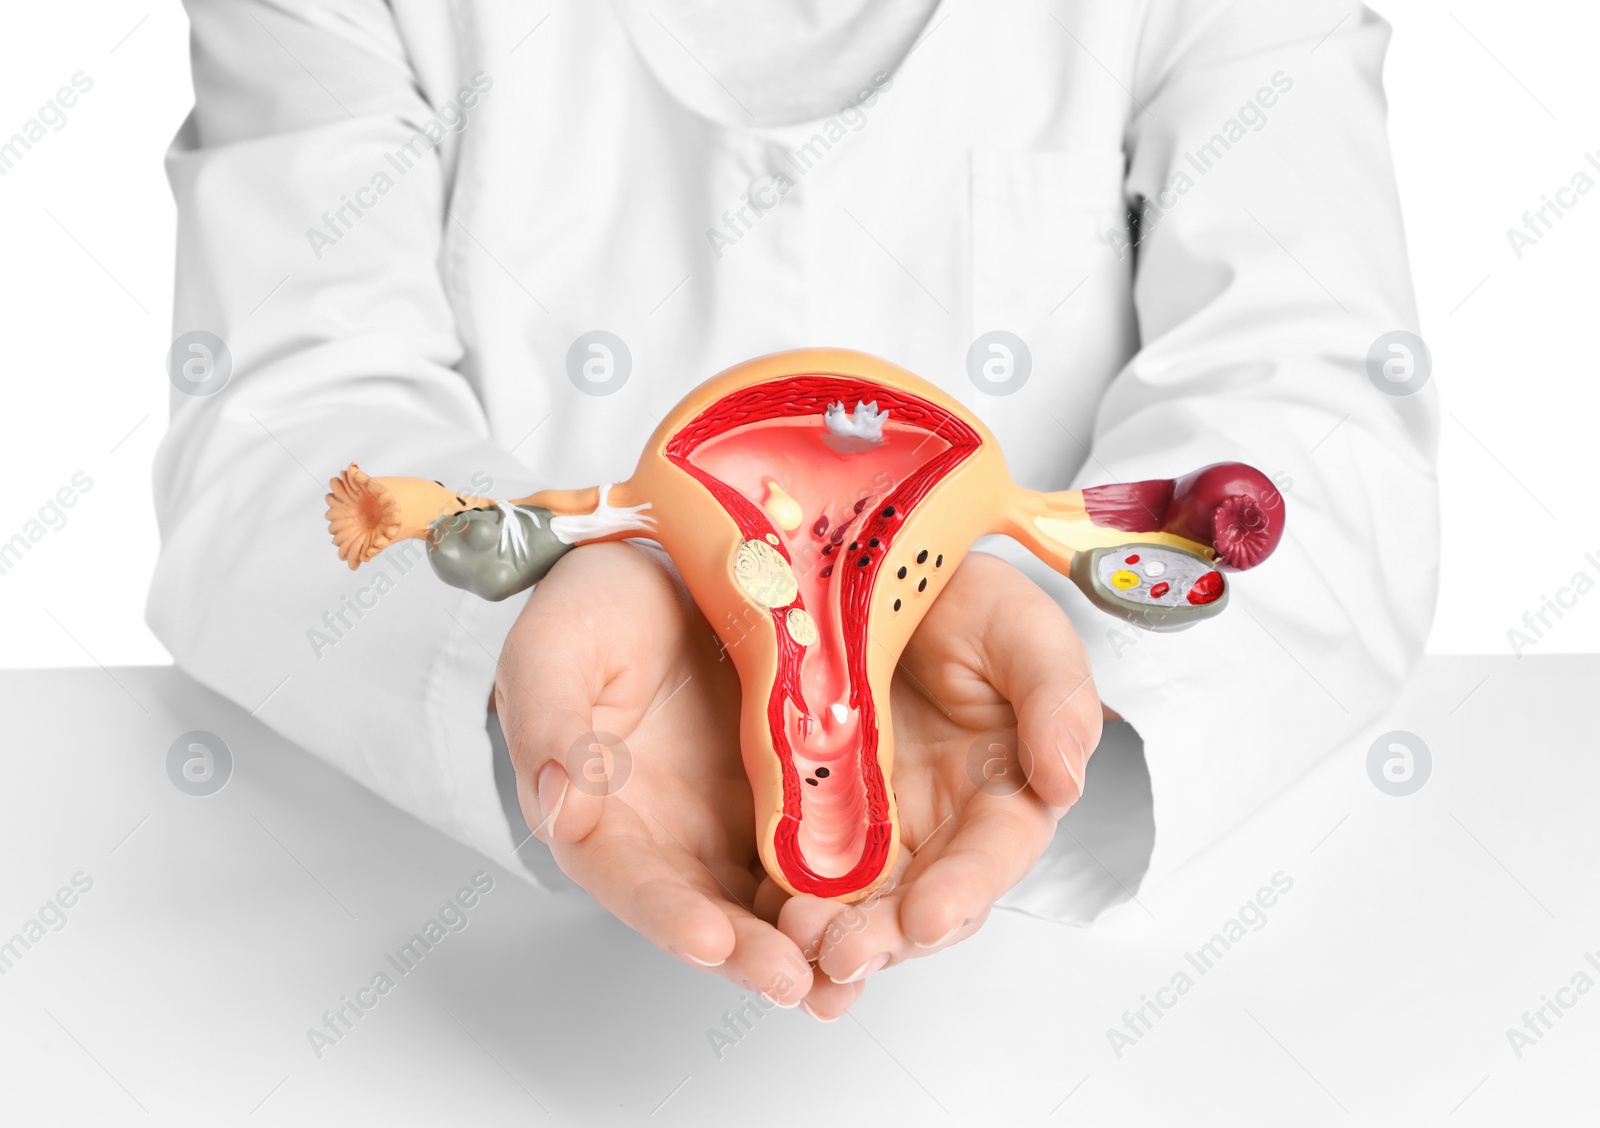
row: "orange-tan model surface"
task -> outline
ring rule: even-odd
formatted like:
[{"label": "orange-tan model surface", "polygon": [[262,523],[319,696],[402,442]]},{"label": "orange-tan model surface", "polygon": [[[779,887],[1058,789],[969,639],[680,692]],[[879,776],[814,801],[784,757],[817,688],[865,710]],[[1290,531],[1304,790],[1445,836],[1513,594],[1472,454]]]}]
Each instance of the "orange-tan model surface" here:
[{"label": "orange-tan model surface", "polygon": [[434,570],[446,581],[496,600],[528,588],[575,545],[633,537],[657,540],[678,567],[694,599],[733,657],[742,688],[741,738],[764,866],[784,889],[848,901],[865,897],[889,877],[898,851],[889,685],[906,642],[978,536],[1007,533],[1074,582],[1098,607],[1152,630],[1177,629],[1219,612],[1228,600],[1224,572],[1251,568],[1272,553],[1283,531],[1283,499],[1261,473],[1243,464],[1218,464],[1178,478],[1041,494],[1013,483],[995,438],[968,410],[937,388],[884,360],[852,351],[819,349],[774,354],[735,366],[695,389],[660,423],[627,482],[503,501],[457,494],[426,478],[369,477],[354,465],[332,480],[327,515],[339,554],[353,569],[401,538],[424,538]]}]

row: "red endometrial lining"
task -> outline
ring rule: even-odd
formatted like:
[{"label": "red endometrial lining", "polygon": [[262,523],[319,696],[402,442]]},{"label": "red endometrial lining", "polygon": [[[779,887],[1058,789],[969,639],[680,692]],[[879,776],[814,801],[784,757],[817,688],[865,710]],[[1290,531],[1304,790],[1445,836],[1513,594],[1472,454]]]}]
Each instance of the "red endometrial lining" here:
[{"label": "red endometrial lining", "polygon": [[[799,593],[793,602],[771,610],[778,648],[778,670],[768,701],[768,719],[783,775],[783,815],[776,833],[775,852],[786,879],[800,892],[831,897],[857,891],[881,874],[891,839],[887,783],[877,765],[878,722],[867,679],[868,607],[880,566],[902,523],[935,484],[981,445],[973,428],[940,407],[907,393],[847,377],[807,375],[747,387],[715,402],[669,440],[666,457],[700,481],[733,517],[745,539],[770,541],[794,571]],[[881,445],[842,454],[828,445],[824,414],[830,403],[842,403],[848,413],[861,401],[888,412]],[[818,630],[818,642],[804,647],[791,636],[786,622],[791,608],[806,609]],[[765,508],[772,496],[799,504],[799,525],[785,530]],[[741,638],[748,630],[730,622],[733,633]]]}]

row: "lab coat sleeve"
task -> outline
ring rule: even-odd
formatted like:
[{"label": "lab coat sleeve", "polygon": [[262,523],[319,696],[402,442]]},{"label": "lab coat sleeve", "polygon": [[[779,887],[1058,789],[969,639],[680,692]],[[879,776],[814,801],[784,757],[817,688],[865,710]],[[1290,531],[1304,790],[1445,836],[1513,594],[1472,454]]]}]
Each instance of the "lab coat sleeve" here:
[{"label": "lab coat sleeve", "polygon": [[[1381,72],[1389,28],[1357,4],[1156,1],[1148,4],[1129,76],[1128,194],[1141,223],[1129,237],[1142,346],[1106,391],[1075,487],[1169,477],[1218,460],[1247,461],[1274,478],[1286,504],[1286,533],[1275,555],[1257,570],[1231,575],[1231,603],[1219,617],[1176,635],[1145,634],[1096,612],[1074,590],[1055,584],[1085,643],[1101,699],[1128,719],[1143,738],[1154,808],[1155,842],[1145,881],[1155,881],[1215,841],[1341,742],[1369,730],[1421,653],[1436,597],[1438,526],[1434,460],[1438,407],[1433,383],[1408,396],[1385,394],[1368,376],[1368,352],[1384,333],[1418,328],[1386,132]],[[1026,906],[1046,915],[1071,915],[1043,891]]]},{"label": "lab coat sleeve", "polygon": [[175,334],[204,330],[222,339],[232,363],[224,388],[204,397],[174,392],[170,426],[157,457],[155,488],[162,545],[147,610],[148,621],[185,671],[400,807],[490,855],[510,860],[514,843],[496,790],[485,721],[500,645],[522,600],[490,604],[435,581],[418,540],[394,546],[356,573],[337,560],[323,517],[328,478],[355,460],[372,473],[427,476],[480,495],[518,496],[534,487],[512,451],[494,441],[472,384],[456,367],[463,353],[440,273],[451,269],[441,235],[448,220],[444,156],[471,117],[467,94],[445,112],[424,94],[387,6],[377,0],[325,5],[303,0],[190,0],[195,107],[172,146],[167,165],[179,216]]}]

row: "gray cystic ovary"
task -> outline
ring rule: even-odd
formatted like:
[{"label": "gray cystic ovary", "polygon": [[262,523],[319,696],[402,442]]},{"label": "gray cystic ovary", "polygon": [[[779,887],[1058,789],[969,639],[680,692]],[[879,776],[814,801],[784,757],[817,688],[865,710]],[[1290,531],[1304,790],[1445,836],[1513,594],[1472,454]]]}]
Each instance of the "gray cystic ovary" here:
[{"label": "gray cystic ovary", "polygon": [[435,572],[444,582],[496,602],[529,588],[545,576],[558,559],[574,546],[560,539],[553,528],[550,509],[503,504],[447,515],[431,523],[428,541],[428,557]]}]

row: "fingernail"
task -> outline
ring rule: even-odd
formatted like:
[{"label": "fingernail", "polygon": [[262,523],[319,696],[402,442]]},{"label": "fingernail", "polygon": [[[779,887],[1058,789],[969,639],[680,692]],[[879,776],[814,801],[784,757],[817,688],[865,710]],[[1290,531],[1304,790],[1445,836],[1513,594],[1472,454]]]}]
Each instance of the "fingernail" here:
[{"label": "fingernail", "polygon": [[761,989],[752,980],[746,979],[741,982],[745,989],[760,996],[764,1000],[782,1009],[794,1009],[800,1001],[785,1003]]},{"label": "fingernail", "polygon": [[852,974],[842,979],[834,978],[834,982],[841,985],[855,982],[881,970],[886,966],[890,959],[890,953],[882,953],[863,964]]},{"label": "fingernail", "polygon": [[917,947],[923,949],[929,949],[939,947],[947,942],[965,927],[969,923],[970,917],[963,920],[938,939],[930,943],[925,944],[913,941]]},{"label": "fingernail", "polygon": [[546,830],[550,837],[554,838],[554,826],[564,804],[570,783],[565,773],[555,761],[550,761],[541,768],[537,778],[537,793],[540,807],[543,817],[538,827],[533,828],[536,833],[541,830]]},{"label": "fingernail", "polygon": [[806,1002],[802,1001],[800,1005],[805,1012],[813,1018],[822,1023],[831,1023],[838,1020],[838,1016],[831,1018],[825,1018],[817,1014]]},{"label": "fingernail", "polygon": [[720,966],[726,962],[726,958],[713,962],[704,960],[675,946],[669,946],[668,951],[672,954],[700,966],[709,968]]},{"label": "fingernail", "polygon": [[1068,773],[1076,785],[1080,796],[1084,793],[1087,754],[1077,735],[1069,729],[1064,731],[1064,736],[1057,737],[1056,750],[1062,759]]}]

